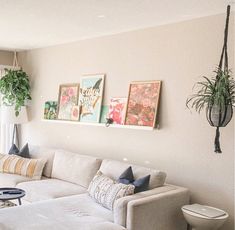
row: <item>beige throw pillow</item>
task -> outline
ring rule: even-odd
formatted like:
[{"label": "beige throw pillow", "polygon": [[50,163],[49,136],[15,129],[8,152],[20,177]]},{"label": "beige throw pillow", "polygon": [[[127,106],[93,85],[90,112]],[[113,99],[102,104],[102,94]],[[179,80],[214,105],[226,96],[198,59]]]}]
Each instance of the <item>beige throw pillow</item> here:
[{"label": "beige throw pillow", "polygon": [[125,196],[134,194],[134,192],[135,186],[131,185],[127,185],[119,183],[102,174],[103,173],[99,170],[91,182],[89,186],[88,191],[89,195],[98,203],[102,205],[104,207],[110,210],[113,210],[113,206],[115,201],[120,198]]},{"label": "beige throw pillow", "polygon": [[10,155],[0,154],[0,172],[3,173],[15,174],[28,177],[35,180],[37,179],[41,179],[42,172],[45,164],[46,163],[44,160],[40,159],[30,159],[17,156],[13,155]]}]

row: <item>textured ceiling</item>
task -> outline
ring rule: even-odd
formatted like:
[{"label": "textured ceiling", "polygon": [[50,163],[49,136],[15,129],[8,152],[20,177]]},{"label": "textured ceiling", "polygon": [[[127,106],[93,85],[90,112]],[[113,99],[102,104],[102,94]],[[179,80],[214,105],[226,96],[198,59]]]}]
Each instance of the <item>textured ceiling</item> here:
[{"label": "textured ceiling", "polygon": [[232,1],[220,0],[0,0],[0,49],[31,49],[61,44],[83,39],[112,34],[170,23],[180,21],[216,14],[222,13],[226,11],[226,5]]}]

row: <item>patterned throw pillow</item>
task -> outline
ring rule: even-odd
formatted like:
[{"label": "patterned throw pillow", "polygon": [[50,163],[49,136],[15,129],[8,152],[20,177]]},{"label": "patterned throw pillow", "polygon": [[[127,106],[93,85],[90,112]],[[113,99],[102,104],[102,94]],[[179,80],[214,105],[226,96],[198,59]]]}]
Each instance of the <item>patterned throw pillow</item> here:
[{"label": "patterned throw pillow", "polygon": [[102,174],[99,170],[91,182],[89,186],[88,191],[89,195],[98,203],[102,205],[104,207],[110,210],[113,210],[113,206],[115,201],[120,198],[125,196],[134,194],[134,192],[135,186],[131,185],[127,185],[115,182],[115,181],[108,177]]},{"label": "patterned throw pillow", "polygon": [[0,172],[2,173],[17,174],[23,176],[29,177],[36,180],[36,179],[40,179],[42,174],[42,171],[46,162],[44,160],[40,159],[29,159],[13,155],[10,155],[0,154]]}]

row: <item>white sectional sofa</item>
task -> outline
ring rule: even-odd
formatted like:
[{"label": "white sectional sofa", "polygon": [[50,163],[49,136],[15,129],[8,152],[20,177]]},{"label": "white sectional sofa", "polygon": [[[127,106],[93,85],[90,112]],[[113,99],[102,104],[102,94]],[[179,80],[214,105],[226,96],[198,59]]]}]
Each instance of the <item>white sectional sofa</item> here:
[{"label": "white sectional sofa", "polygon": [[150,174],[150,190],[138,193],[118,199],[114,204],[113,211],[108,210],[95,202],[87,193],[87,189],[92,179],[98,170],[113,179],[117,179],[121,174],[130,164],[113,160],[105,159],[102,160],[95,157],[82,155],[61,150],[51,149],[39,147],[30,147],[31,158],[43,158],[47,160],[46,164],[43,171],[43,176],[41,180],[31,180],[29,178],[11,174],[6,174],[0,173],[0,187],[15,187],[20,188],[26,191],[26,195],[23,199],[24,205],[0,210],[0,230],[42,229],[69,230],[121,230],[125,229],[132,230],[186,230],[186,223],[181,212],[181,207],[189,202],[189,193],[188,189],[172,185],[165,184],[166,174],[158,170],[132,165],[134,176],[139,178]]}]

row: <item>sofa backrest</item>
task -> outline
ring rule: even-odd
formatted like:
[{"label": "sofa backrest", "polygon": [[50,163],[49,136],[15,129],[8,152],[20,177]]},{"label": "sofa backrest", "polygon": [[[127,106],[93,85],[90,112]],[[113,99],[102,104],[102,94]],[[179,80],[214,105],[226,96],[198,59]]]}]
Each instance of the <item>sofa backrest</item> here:
[{"label": "sofa backrest", "polygon": [[32,158],[34,158],[39,159],[37,158],[43,159],[47,162],[46,163],[44,167],[42,175],[47,177],[51,177],[52,170],[54,158],[55,153],[56,149],[55,149],[44,147],[35,146],[29,145],[29,150],[31,159]]},{"label": "sofa backrest", "polygon": [[101,160],[95,157],[85,155],[81,155],[79,154],[61,150],[59,150],[55,152],[55,153],[52,171],[52,178],[60,179],[63,180],[80,185],[86,188],[88,188],[89,184],[100,167],[101,163]]},{"label": "sofa backrest", "polygon": [[101,164],[100,171],[104,174],[115,180],[117,180],[122,173],[130,166],[132,166],[133,172],[135,179],[137,179],[145,176],[150,174],[150,189],[151,189],[162,186],[165,183],[166,173],[162,172],[162,171],[145,167],[135,165],[126,163],[119,161],[104,159]]}]

